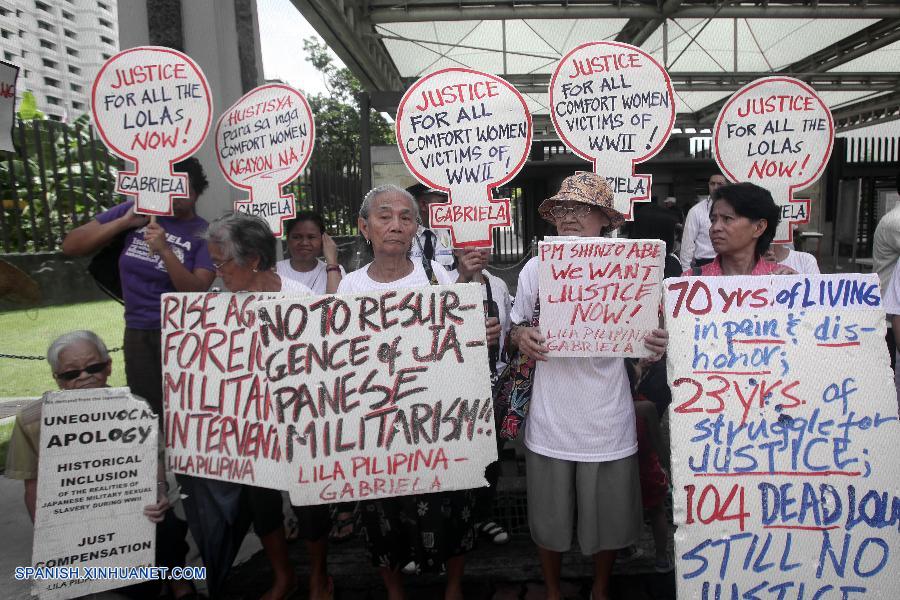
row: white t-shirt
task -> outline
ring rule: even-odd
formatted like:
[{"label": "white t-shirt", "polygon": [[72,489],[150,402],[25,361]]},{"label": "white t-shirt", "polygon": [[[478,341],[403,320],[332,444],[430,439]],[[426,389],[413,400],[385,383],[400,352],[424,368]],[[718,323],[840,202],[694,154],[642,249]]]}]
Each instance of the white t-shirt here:
[{"label": "white t-shirt", "polygon": [[[630,387],[624,360],[619,358],[550,358],[545,361],[537,361],[532,397],[526,422],[525,445],[535,453],[559,459],[582,462],[606,462],[630,456],[637,452],[635,417]],[[539,259],[535,256],[524,266],[519,276],[516,298],[511,315],[512,323],[530,322],[537,297],[539,281]]]},{"label": "white t-shirt", "polygon": [[[431,284],[420,260],[412,260],[414,269],[410,274],[398,280],[386,283],[373,280],[368,274],[368,270],[372,263],[367,264],[363,267],[344,276],[338,288],[338,293],[359,293],[373,291],[392,290],[425,286]],[[455,283],[457,275],[449,273],[441,264],[432,261],[432,268],[439,284],[450,284]]]},{"label": "white t-shirt", "polygon": [[[311,270],[307,272],[296,271],[290,264],[290,259],[284,259],[276,263],[276,273],[281,277],[299,282],[311,290],[316,294],[322,294],[326,293],[327,280],[326,263],[317,259],[317,265]],[[341,271],[342,276],[346,274],[342,266]]]},{"label": "white t-shirt", "polygon": [[791,268],[799,274],[820,274],[820,270],[815,257],[809,253],[796,251],[788,249],[789,253],[787,257],[778,263]]},{"label": "white t-shirt", "polygon": [[281,280],[281,288],[280,292],[284,294],[301,295],[307,295],[312,294],[312,290],[308,287],[298,281],[282,276],[279,272],[279,276]]},{"label": "white t-shirt", "polygon": [[411,246],[410,258],[414,261],[421,261],[424,253],[425,241],[425,232],[428,231],[432,233],[432,241],[434,248],[434,253],[433,260],[441,264],[445,269],[449,269],[455,260],[449,243],[444,240],[441,235],[434,231],[420,225]]},{"label": "white t-shirt", "polygon": [[900,259],[895,264],[893,271],[888,284],[886,288],[882,289],[882,299],[884,309],[887,315],[900,315],[900,277],[897,276],[900,274]]},{"label": "white t-shirt", "polygon": [[680,254],[680,261],[685,272],[691,268],[693,259],[713,259],[716,255],[709,237],[709,231],[711,223],[709,218],[710,204],[709,197],[699,202],[690,209],[687,215],[682,236]]}]

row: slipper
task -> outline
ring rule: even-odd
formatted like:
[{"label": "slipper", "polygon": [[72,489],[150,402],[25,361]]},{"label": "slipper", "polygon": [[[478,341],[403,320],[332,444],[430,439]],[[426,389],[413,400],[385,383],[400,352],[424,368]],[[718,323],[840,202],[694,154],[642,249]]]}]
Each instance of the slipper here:
[{"label": "slipper", "polygon": [[616,563],[623,564],[628,563],[643,556],[643,551],[640,547],[634,546],[628,546],[628,547],[618,550],[615,560]]},{"label": "slipper", "polygon": [[[329,536],[330,541],[339,544],[346,542],[354,537],[356,530],[356,516],[354,512],[336,513]],[[347,515],[342,517],[340,515]]]},{"label": "slipper", "polygon": [[663,559],[656,559],[654,566],[655,571],[659,573],[668,573],[674,570],[674,565],[670,559],[667,557]]},{"label": "slipper", "polygon": [[480,534],[490,539],[495,545],[502,545],[508,543],[510,539],[510,536],[504,528],[495,522],[491,521],[475,525]]}]

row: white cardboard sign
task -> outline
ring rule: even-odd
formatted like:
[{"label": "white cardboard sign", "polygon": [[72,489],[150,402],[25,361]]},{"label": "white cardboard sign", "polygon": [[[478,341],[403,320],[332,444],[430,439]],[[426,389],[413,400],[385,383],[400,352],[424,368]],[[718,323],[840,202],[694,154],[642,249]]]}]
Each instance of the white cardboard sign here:
[{"label": "white cardboard sign", "polygon": [[614,193],[614,208],[633,221],[633,202],[651,200],[651,175],[636,175],[636,165],[656,155],[664,146],[670,136],[675,117],[674,93],[668,73],[653,57],[637,47],[622,43],[605,41],[585,43],[572,50],[561,59],[554,72],[549,85],[550,114],[555,128],[561,139],[572,151],[592,163],[594,172],[606,178]]},{"label": "white cardboard sign", "polygon": [[163,361],[168,463],[176,472],[286,490],[296,506],[473,488],[484,485],[483,469],[497,458],[481,290],[477,285],[453,285],[366,294],[298,297],[259,301],[252,295],[168,294],[163,297]]},{"label": "white cardboard sign", "polygon": [[172,164],[191,156],[202,144],[208,133],[212,116],[212,102],[208,83],[199,66],[188,56],[171,48],[146,46],[124,50],[113,56],[102,65],[93,83],[91,105],[93,120],[105,145],[118,156],[135,164],[132,170],[118,171],[116,192],[135,198],[135,212],[150,215],[172,215],[172,198],[188,196],[188,175],[173,172]]},{"label": "white cardboard sign", "polygon": [[834,125],[830,109],[807,83],[789,77],[779,76],[760,79],[746,85],[734,94],[718,115],[713,132],[715,158],[724,175],[732,182],[751,182],[768,189],[783,211],[774,243],[789,243],[793,241],[792,224],[807,223],[809,218],[809,200],[794,200],[793,194],[817,181],[828,162],[834,142]]},{"label": "white cardboard sign", "polygon": [[522,168],[530,150],[532,135],[532,119],[525,100],[513,86],[498,76],[463,68],[449,68],[424,76],[409,88],[399,103],[396,122],[396,136],[401,155],[408,168],[421,183],[449,193],[449,202],[430,204],[430,228],[449,229],[453,247],[490,247],[493,229],[511,225],[509,199],[494,199],[492,190],[511,180]]},{"label": "white cardboard sign", "polygon": [[[157,419],[147,404],[131,395],[127,388],[107,388],[46,393],[43,399],[41,422],[38,484],[32,567],[76,567],[82,570],[92,567],[122,568],[149,567],[155,564],[155,525],[142,514],[144,506],[157,503]],[[42,579],[34,581],[33,592],[43,599],[66,599],[118,588],[138,581],[87,577],[79,579]]]},{"label": "white cardboard sign", "polygon": [[900,466],[894,456],[900,429],[895,388],[884,342],[885,322],[877,275],[846,275],[673,278],[665,281],[667,327],[669,331],[668,375],[673,397],[670,409],[678,597],[683,598],[857,598],[892,599],[900,597],[900,580],[896,576],[900,560]]},{"label": "white cardboard sign", "polygon": [[280,238],[284,220],[293,218],[296,212],[294,195],[282,193],[282,186],[297,178],[311,158],[315,136],[315,127],[312,113],[306,98],[296,89],[280,84],[270,84],[256,88],[245,95],[223,113],[217,122],[215,136],[218,164],[224,176],[234,187],[250,191],[249,199],[235,202],[235,210],[256,215],[266,220],[275,236]]},{"label": "white cardboard sign", "polygon": [[540,242],[539,249],[540,327],[552,356],[585,357],[612,356],[644,357],[650,354],[642,342],[649,332],[659,327],[659,307],[665,256],[665,244],[657,240],[621,240],[606,238],[569,238],[564,241]]},{"label": "white cardboard sign", "polygon": [[0,60],[0,151],[15,152],[12,134],[13,126],[15,118],[16,84],[19,68],[15,65]]}]

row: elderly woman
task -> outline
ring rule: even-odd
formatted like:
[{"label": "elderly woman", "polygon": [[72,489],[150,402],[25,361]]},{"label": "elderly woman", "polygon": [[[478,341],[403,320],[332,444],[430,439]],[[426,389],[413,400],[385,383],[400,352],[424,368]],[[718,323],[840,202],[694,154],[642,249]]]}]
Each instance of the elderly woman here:
[{"label": "elderly woman", "polygon": [[[402,573],[421,569],[431,571],[440,570],[445,564],[448,578],[444,598],[457,600],[463,598],[461,584],[464,567],[464,554],[473,548],[476,538],[473,518],[474,496],[470,490],[376,500],[363,503],[361,507],[364,534],[373,565],[379,568],[390,600],[405,599]],[[414,199],[405,189],[392,185],[384,185],[371,190],[365,197],[360,208],[358,226],[367,243],[371,245],[374,256],[373,262],[345,276],[337,290],[342,293],[356,293],[426,286],[433,281],[439,284],[454,283],[455,278],[437,262],[410,260],[411,246],[419,224],[418,207]],[[487,320],[488,344],[495,344],[500,332],[499,320],[492,318]],[[462,269],[472,271],[468,261],[474,262],[474,258],[465,259]]]},{"label": "elderly woman", "polygon": [[125,330],[123,348],[127,383],[133,393],[145,399],[157,414],[162,415],[161,325],[160,316],[161,295],[170,292],[206,292],[214,278],[214,270],[202,236],[208,223],[196,214],[196,201],[209,184],[202,167],[196,158],[191,157],[174,165],[174,171],[188,174],[188,197],[173,199],[173,217],[159,216],[153,224],[148,217],[134,213],[134,200],[129,200],[96,216],[94,220],[71,231],[63,240],[62,251],[71,257],[93,254],[124,234],[124,246],[118,261],[125,312]]},{"label": "elderly woman", "polygon": [[[609,581],[617,549],[632,545],[640,535],[642,518],[634,408],[624,359],[607,358],[547,358],[548,349],[539,328],[529,326],[539,297],[539,261],[535,256],[521,270],[511,318],[514,325],[510,334],[510,344],[537,362],[525,434],[528,518],[531,534],[538,547],[548,600],[560,600],[561,554],[569,549],[575,522],[581,552],[594,557],[595,575],[591,596],[596,600],[609,600]],[[613,194],[604,178],[592,173],[581,173],[565,178],[558,193],[540,204],[539,215],[554,224],[560,236],[599,237],[621,225],[625,218],[613,208]],[[656,329],[644,341],[657,360],[666,349],[667,333]]]},{"label": "elderly woman", "polygon": [[710,240],[717,255],[712,262],[684,272],[684,275],[701,275],[706,276],[741,275],[794,274],[794,270],[789,267],[765,260],[764,256],[775,236],[781,213],[770,192],[754,184],[745,182],[718,187],[713,195],[710,210]]},{"label": "elderly woman", "polygon": [[[107,381],[111,373],[112,361],[105,344],[94,332],[83,330],[76,330],[60,336],[51,343],[47,352],[47,359],[59,390],[95,389],[108,387]],[[17,414],[8,449],[5,475],[9,478],[23,480],[25,505],[33,523],[36,509],[42,402],[38,400],[28,404]],[[168,500],[163,458],[160,457],[157,473],[157,485],[160,500],[157,504],[145,506],[143,512],[148,519],[157,525],[157,564],[171,568],[184,566],[184,557],[187,547],[180,548],[184,538],[183,523],[175,519],[169,511],[171,507]],[[171,581],[170,586],[174,598],[179,598],[194,592],[190,583]]]},{"label": "elderly woman", "polygon": [[[338,264],[338,249],[334,241],[326,232],[323,218],[317,212],[304,211],[297,214],[295,218],[286,222],[287,244],[290,257],[276,263],[276,271],[279,276],[298,281],[317,294],[335,293],[344,274],[343,268]],[[319,260],[320,255],[324,257],[325,261]]]},{"label": "elderly woman", "polygon": [[[214,573],[211,589],[217,592],[224,581],[245,532],[240,513],[243,501],[248,504],[253,525],[275,573],[272,587],[262,596],[266,600],[274,600],[289,597],[297,588],[297,578],[289,559],[282,517],[282,496],[278,490],[192,477],[178,476],[188,495],[185,504],[192,532],[204,556],[204,561]],[[276,262],[276,240],[265,221],[255,216],[236,212],[219,218],[210,225],[206,235],[210,257],[227,290],[233,292],[267,292],[287,294],[311,294],[310,289],[297,281],[279,275],[273,270]],[[301,525],[306,527],[307,547],[311,557],[310,599],[331,598],[330,584],[326,570],[326,536],[329,526],[328,507],[310,507],[300,510]],[[227,553],[221,554],[218,539],[231,546]]]}]

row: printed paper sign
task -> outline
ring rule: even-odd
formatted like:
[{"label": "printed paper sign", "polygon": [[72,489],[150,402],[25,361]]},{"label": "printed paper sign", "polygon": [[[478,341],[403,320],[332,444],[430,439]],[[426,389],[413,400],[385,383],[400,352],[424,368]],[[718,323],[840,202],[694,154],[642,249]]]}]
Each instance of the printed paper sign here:
[{"label": "printed paper sign", "polygon": [[578,46],[561,59],[550,81],[549,94],[552,121],[560,138],[572,151],[592,163],[594,172],[606,178],[614,193],[614,208],[633,221],[633,202],[651,200],[651,176],[634,174],[637,164],[652,158],[663,148],[671,133],[675,118],[674,93],[668,73],[654,58],[639,48],[619,42],[592,42]]},{"label": "printed paper sign", "polygon": [[310,159],[314,143],[314,122],[311,110],[304,95],[287,85],[272,84],[259,87],[249,92],[223,113],[216,126],[215,136],[218,164],[227,180],[234,186],[251,192],[248,200],[235,202],[235,210],[253,214],[265,219],[276,237],[281,237],[283,221],[294,217],[296,212],[294,195],[282,193],[282,186],[294,180],[302,171]]},{"label": "printed paper sign", "polygon": [[449,202],[430,204],[430,227],[450,229],[453,248],[490,247],[493,229],[511,225],[509,199],[494,199],[492,190],[511,180],[523,166],[531,147],[532,120],[524,99],[514,87],[500,77],[464,68],[449,68],[423,77],[410,87],[399,104],[396,122],[396,138],[403,160],[418,180],[431,188],[448,191]]},{"label": "printed paper sign", "polygon": [[[144,506],[157,503],[157,419],[148,405],[132,396],[126,387],[55,392],[45,394],[42,405],[37,499],[32,564],[33,568],[54,567],[78,568],[82,576],[88,568],[126,568],[149,567],[155,564],[155,525],[143,515]],[[109,579],[97,572],[95,578],[35,580],[33,591],[43,599],[73,598],[133,584],[138,581]]]},{"label": "printed paper sign", "polygon": [[829,159],[834,141],[834,127],[831,111],[807,83],[788,77],[769,77],[754,81],[737,91],[724,107],[717,118],[714,130],[714,148],[716,160],[724,175],[732,182],[751,182],[769,190],[782,210],[782,218],[776,233],[775,243],[793,242],[791,225],[809,222],[809,200],[793,200],[793,194],[817,181]]},{"label": "printed paper sign", "polygon": [[135,164],[132,170],[118,171],[116,192],[135,198],[135,212],[150,215],[172,215],[172,198],[188,197],[188,175],[173,172],[171,165],[192,155],[202,144],[209,130],[212,113],[212,102],[208,83],[198,65],[186,55],[173,49],[161,47],[136,47],[118,53],[105,62],[98,73],[92,88],[92,117],[102,139],[112,153]]},{"label": "printed paper sign", "polygon": [[665,244],[657,240],[619,240],[607,238],[562,238],[562,241],[540,242],[539,247],[540,327],[552,356],[587,357],[607,356],[642,357],[650,354],[642,342],[652,330],[659,328],[659,307],[665,256]]},{"label": "printed paper sign", "polygon": [[0,61],[0,151],[15,152],[13,142],[12,131],[15,118],[16,84],[19,68],[12,64]]},{"label": "printed paper sign", "polygon": [[667,327],[669,331],[668,375],[673,397],[670,411],[678,598],[860,598],[891,599],[900,597],[897,556],[900,549],[900,466],[894,456],[900,434],[896,393],[885,344],[885,318],[877,274],[851,275],[679,278],[665,280]]},{"label": "printed paper sign", "polygon": [[497,458],[481,290],[477,285],[454,285],[356,295],[316,296],[259,301],[252,295],[168,294],[163,297],[163,352],[168,465],[177,472],[285,490],[297,506],[473,488],[484,485],[484,468]]}]

